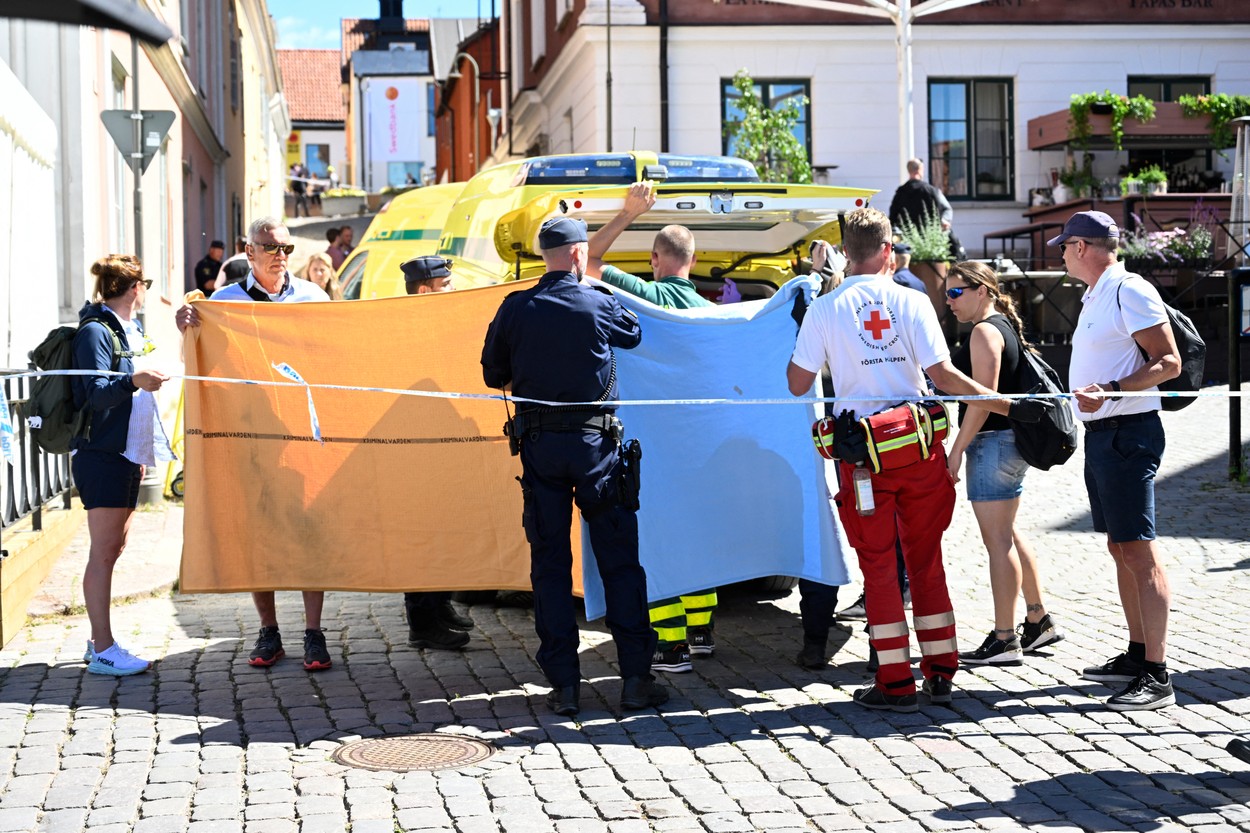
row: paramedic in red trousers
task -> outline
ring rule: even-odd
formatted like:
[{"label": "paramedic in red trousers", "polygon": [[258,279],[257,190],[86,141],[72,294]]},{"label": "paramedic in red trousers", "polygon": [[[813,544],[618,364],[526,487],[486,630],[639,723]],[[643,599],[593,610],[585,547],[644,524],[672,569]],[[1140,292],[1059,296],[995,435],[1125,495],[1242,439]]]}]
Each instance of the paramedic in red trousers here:
[{"label": "paramedic in red trousers", "polygon": [[1129,642],[1126,651],[1100,665],[1085,668],[1082,677],[1122,689],[1106,702],[1112,711],[1150,710],[1172,705],[1176,700],[1165,660],[1170,589],[1156,542],[1154,480],[1166,442],[1158,411],[1162,403],[1158,396],[1121,397],[1121,391],[1156,391],[1158,384],[1180,375],[1181,364],[1174,335],[1158,291],[1149,281],[1130,275],[1118,260],[1119,230],[1113,219],[1101,211],[1075,213],[1049,245],[1059,245],[1068,274],[1088,285],[1073,336],[1069,380],[1077,402],[1076,417],[1085,424],[1085,479],[1095,531],[1104,533],[1115,564],[1121,604],[1127,621]]},{"label": "paramedic in red trousers", "polygon": [[[935,444],[929,459],[872,475],[875,513],[860,516],[852,490],[853,465],[841,460],[840,485],[836,500],[848,539],[857,552],[865,583],[870,641],[880,657],[874,684],[855,693],[854,700],[864,707],[910,713],[919,709],[916,687],[910,665],[908,628],[897,582],[895,543],[900,536],[912,591],[914,624],[922,655],[923,690],[932,704],[951,702],[951,679],[958,667],[954,617],[942,561],[941,538],[951,519],[956,495],[941,444]],[[860,417],[886,410],[903,401],[920,401],[926,394],[925,372],[939,389],[958,395],[998,396],[954,368],[932,304],[923,295],[893,282],[892,230],[887,215],[868,207],[847,215],[842,247],[849,260],[846,279],[838,289],[816,299],[806,313],[786,375],[792,395],[808,396],[823,366],[828,366],[837,395],[846,399],[834,408],[845,408]],[[1036,421],[1051,403],[1040,399],[1018,400],[994,399],[971,400],[969,404],[1025,421]]]}]

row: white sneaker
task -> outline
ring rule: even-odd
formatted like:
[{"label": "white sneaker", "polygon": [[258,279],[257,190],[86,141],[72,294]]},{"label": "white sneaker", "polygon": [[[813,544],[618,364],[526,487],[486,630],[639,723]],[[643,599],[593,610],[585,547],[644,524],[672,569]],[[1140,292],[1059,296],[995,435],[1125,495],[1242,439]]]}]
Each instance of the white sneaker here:
[{"label": "white sneaker", "polygon": [[94,644],[92,640],[87,640],[87,646],[83,656],[83,662],[89,664],[92,660],[94,656]]},{"label": "white sneaker", "polygon": [[115,643],[103,652],[93,653],[92,658],[87,667],[88,672],[97,674],[113,676],[127,676],[141,673],[147,671],[152,663],[132,655],[118,644]]}]

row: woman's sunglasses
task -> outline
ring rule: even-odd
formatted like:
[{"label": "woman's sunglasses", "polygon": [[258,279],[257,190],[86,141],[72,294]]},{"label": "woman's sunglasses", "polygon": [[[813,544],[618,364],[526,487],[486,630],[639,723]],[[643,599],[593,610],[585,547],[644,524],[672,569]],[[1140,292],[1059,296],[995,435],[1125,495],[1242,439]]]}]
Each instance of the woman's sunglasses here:
[{"label": "woman's sunglasses", "polygon": [[139,279],[135,281],[135,285],[141,284],[145,286],[145,289],[150,289],[153,283],[153,279]]},{"label": "woman's sunglasses", "polygon": [[946,295],[949,299],[954,300],[960,298],[969,287],[954,287],[946,290]]}]

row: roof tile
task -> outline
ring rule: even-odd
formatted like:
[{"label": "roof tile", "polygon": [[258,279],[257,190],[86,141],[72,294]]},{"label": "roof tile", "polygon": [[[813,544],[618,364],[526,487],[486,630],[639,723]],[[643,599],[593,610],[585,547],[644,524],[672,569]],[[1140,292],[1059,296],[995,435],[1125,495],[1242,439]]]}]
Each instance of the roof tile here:
[{"label": "roof tile", "polygon": [[278,49],[277,54],[283,81],[283,88],[293,121],[344,122],[346,118],[346,109],[342,93],[341,69],[338,50],[328,49]]}]

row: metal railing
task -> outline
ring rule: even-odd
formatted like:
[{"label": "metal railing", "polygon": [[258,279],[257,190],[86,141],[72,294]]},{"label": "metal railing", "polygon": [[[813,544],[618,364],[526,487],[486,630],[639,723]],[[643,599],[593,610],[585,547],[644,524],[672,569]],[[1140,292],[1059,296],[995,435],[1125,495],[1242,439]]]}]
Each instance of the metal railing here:
[{"label": "metal railing", "polygon": [[17,415],[17,405],[25,402],[30,378],[13,378],[13,374],[25,372],[21,370],[0,369],[6,399],[9,403],[10,417],[15,433],[16,466],[0,456],[0,466],[4,474],[0,479],[0,529],[6,529],[30,515],[33,531],[42,530],[42,512],[44,505],[60,495],[66,510],[71,506],[72,477],[70,471],[70,456],[66,454],[51,455],[44,452],[30,438],[24,420]]}]

